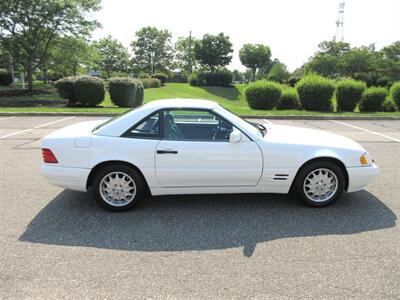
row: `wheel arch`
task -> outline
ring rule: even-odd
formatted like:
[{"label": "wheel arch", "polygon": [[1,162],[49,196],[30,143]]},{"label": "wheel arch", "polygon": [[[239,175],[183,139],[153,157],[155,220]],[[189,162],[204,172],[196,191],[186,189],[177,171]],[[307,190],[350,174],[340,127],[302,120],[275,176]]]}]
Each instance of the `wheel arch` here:
[{"label": "wheel arch", "polygon": [[151,193],[147,181],[141,170],[138,167],[131,163],[125,161],[117,160],[111,160],[107,161],[104,161],[94,166],[89,174],[86,185],[86,188],[89,189],[93,183],[93,179],[96,173],[101,169],[107,166],[117,164],[124,165],[129,167],[135,170],[143,179],[145,183],[146,189],[146,193],[152,194]]},{"label": "wheel arch", "polygon": [[300,171],[305,167],[312,163],[320,161],[331,162],[337,165],[342,171],[344,175],[345,179],[345,181],[344,190],[347,191],[349,183],[349,176],[345,166],[343,162],[337,158],[333,157],[323,156],[319,157],[315,157],[303,163],[299,169],[298,169],[294,178],[291,184],[290,191],[292,191],[295,184],[298,178]]}]

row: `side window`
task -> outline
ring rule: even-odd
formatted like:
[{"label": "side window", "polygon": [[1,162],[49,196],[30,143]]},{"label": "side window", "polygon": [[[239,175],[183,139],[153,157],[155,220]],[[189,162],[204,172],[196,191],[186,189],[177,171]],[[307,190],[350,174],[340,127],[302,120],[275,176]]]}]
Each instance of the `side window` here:
[{"label": "side window", "polygon": [[210,111],[194,110],[165,110],[163,113],[163,135],[164,139],[173,140],[211,141],[229,141],[229,135],[232,131],[232,125]]},{"label": "side window", "polygon": [[156,138],[160,137],[160,113],[156,113],[147,118],[138,124],[133,128],[131,129],[127,135],[131,137],[146,138]]}]

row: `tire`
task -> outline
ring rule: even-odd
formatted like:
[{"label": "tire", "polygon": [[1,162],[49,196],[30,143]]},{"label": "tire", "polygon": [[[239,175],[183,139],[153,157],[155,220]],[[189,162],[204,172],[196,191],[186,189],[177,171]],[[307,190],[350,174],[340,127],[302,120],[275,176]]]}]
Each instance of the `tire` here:
[{"label": "tire", "polygon": [[111,211],[127,211],[133,208],[141,198],[143,198],[145,191],[145,182],[142,176],[131,167],[121,164],[115,164],[101,168],[95,175],[93,179],[92,190],[93,195],[97,203],[104,208]]},{"label": "tire", "polygon": [[341,168],[335,163],[328,161],[316,161],[305,166],[299,171],[294,184],[294,190],[297,196],[307,205],[313,207],[323,207],[330,204],[340,197],[345,187],[345,177]]}]

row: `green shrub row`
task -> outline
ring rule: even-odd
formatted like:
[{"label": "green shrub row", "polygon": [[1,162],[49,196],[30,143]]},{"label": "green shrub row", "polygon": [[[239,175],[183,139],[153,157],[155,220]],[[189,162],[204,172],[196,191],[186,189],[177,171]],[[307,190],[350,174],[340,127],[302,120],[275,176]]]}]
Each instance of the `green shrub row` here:
[{"label": "green shrub row", "polygon": [[141,105],[143,101],[144,93],[144,89],[143,85],[140,81],[125,77],[123,78],[114,78],[110,79],[109,84],[109,92],[111,101],[116,105],[120,107],[136,107]]},{"label": "green shrub row", "polygon": [[161,87],[161,81],[159,79],[155,78],[141,78],[139,79],[145,89],[150,88],[157,88]]},{"label": "green shrub row", "polygon": [[230,71],[226,69],[221,69],[213,72],[204,72],[202,71],[193,73],[189,78],[188,80],[190,85],[195,86],[222,86],[226,87],[231,85],[233,80],[233,73]]},{"label": "green shrub row", "polygon": [[0,85],[5,86],[7,86],[11,84],[12,82],[12,75],[8,70],[4,69],[0,69]]},{"label": "green shrub row", "polygon": [[306,110],[313,111],[333,111],[332,98],[335,90],[335,86],[330,80],[323,77],[319,75],[313,74],[303,77],[296,85],[296,87],[302,107]]}]

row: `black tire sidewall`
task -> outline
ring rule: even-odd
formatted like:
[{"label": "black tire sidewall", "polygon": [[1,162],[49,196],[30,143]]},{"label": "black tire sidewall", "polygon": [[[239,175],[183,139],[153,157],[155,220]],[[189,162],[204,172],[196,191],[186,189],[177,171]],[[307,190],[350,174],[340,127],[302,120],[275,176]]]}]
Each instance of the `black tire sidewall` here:
[{"label": "black tire sidewall", "polygon": [[[295,183],[295,189],[296,193],[306,205],[314,207],[323,207],[328,205],[335,201],[342,193],[345,187],[345,177],[341,168],[337,164],[327,161],[318,161],[309,164],[305,166],[300,170]],[[306,195],[303,189],[303,183],[307,175],[314,170],[319,168],[323,168],[328,169],[335,173],[337,177],[338,181],[338,187],[333,197],[323,202],[316,202],[309,199]]]},{"label": "black tire sidewall", "polygon": [[[120,164],[113,165],[109,165],[102,168],[96,173],[93,179],[92,190],[93,196],[98,204],[104,208],[108,210],[115,211],[126,211],[132,209],[143,196],[145,188],[144,180],[140,174],[132,168],[128,166]],[[107,174],[119,171],[128,174],[134,180],[136,187],[136,193],[135,197],[131,202],[124,206],[117,207],[111,205],[104,201],[100,193],[99,187],[101,181]]]}]

